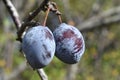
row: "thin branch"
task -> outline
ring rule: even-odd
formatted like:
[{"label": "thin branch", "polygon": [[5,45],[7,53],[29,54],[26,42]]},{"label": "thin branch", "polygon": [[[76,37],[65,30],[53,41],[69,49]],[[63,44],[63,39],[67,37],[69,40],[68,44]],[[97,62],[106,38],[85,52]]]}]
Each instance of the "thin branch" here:
[{"label": "thin branch", "polygon": [[17,31],[19,29],[21,25],[21,21],[20,21],[18,13],[16,9],[10,0],[3,0],[4,3],[7,9],[12,17],[13,20],[16,26]]},{"label": "thin branch", "polygon": [[41,80],[48,80],[48,78],[43,69],[38,69],[37,72],[41,78]]},{"label": "thin branch", "polygon": [[27,23],[25,22],[29,22],[36,17],[36,14],[37,16],[39,12],[45,9],[45,7],[50,0],[44,0],[41,4],[35,11],[30,13],[28,17],[25,19],[21,27],[18,32],[18,36],[17,40],[22,41],[21,38],[22,34],[26,28],[26,26],[23,26]]},{"label": "thin branch", "polygon": [[25,22],[29,22],[30,21],[37,16],[40,11],[44,10],[44,8],[50,0],[44,0],[40,5],[34,12],[30,13],[28,17],[23,21]]},{"label": "thin branch", "polygon": [[56,3],[54,2],[49,3],[52,5],[50,5],[51,7],[51,11],[54,12],[55,12],[55,13],[58,17],[60,23],[62,23],[61,13],[58,9],[58,7]]},{"label": "thin branch", "polygon": [[[26,62],[25,60],[24,62],[23,62],[19,65],[17,66],[19,67],[17,67],[12,71],[10,75],[6,75],[4,76],[4,80],[10,80],[14,78],[24,71],[27,67]],[[38,69],[37,72],[41,79],[42,80],[48,80],[48,78],[46,74],[43,69]]]},{"label": "thin branch", "polygon": [[113,8],[104,12],[101,13],[96,16],[94,16],[91,18],[90,18],[82,23],[78,25],[78,28],[81,30],[86,30],[90,29],[103,25],[105,25],[113,23],[120,21],[120,5],[119,7]]}]

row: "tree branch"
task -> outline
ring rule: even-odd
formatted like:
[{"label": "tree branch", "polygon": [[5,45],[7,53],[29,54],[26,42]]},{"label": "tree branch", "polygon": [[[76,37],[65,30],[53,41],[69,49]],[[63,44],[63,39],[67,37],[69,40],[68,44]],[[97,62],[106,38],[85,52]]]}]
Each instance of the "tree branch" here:
[{"label": "tree branch", "polygon": [[3,0],[4,3],[7,9],[12,17],[13,20],[16,26],[17,31],[20,27],[21,25],[21,22],[19,18],[19,15],[16,9],[10,0]]},{"label": "tree branch", "polygon": [[22,41],[21,38],[22,34],[26,28],[25,24],[28,22],[29,22],[34,18],[35,18],[37,14],[41,11],[45,9],[45,7],[49,1],[50,0],[44,0],[37,9],[29,14],[29,15],[24,21],[21,27],[18,32],[18,36],[17,40]]},{"label": "tree branch", "polygon": [[104,12],[101,13],[96,16],[94,16],[91,18],[90,18],[82,23],[78,25],[79,30],[86,30],[90,29],[103,25],[105,25],[113,23],[120,21],[120,5],[119,7],[113,8]]},{"label": "tree branch", "polygon": [[29,22],[30,21],[37,16],[40,11],[44,10],[44,8],[50,0],[44,0],[36,10],[29,14],[29,16],[23,21],[25,22]]},{"label": "tree branch", "polygon": [[38,69],[37,72],[41,78],[41,80],[48,80],[48,78],[43,69]]},{"label": "tree branch", "polygon": [[[27,68],[26,61],[24,61],[24,62],[20,64],[17,68],[14,69],[10,75],[6,75],[4,76],[4,80],[10,80],[16,77],[17,76]],[[37,72],[41,79],[42,80],[48,80],[48,78],[46,74],[43,69],[38,69]]]}]

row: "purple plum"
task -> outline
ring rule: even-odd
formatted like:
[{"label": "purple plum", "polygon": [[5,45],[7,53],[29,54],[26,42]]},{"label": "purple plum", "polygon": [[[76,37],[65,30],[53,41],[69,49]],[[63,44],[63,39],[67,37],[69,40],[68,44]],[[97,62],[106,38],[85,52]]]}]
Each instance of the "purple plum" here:
[{"label": "purple plum", "polygon": [[40,26],[34,26],[36,27],[32,27],[27,30],[22,40],[22,49],[25,55],[28,62],[31,66],[33,69],[37,69],[42,68],[49,64],[52,60],[55,53],[55,47],[56,49],[54,37],[52,33],[48,27]]},{"label": "purple plum", "polygon": [[80,31],[76,28],[70,25],[63,23],[58,26],[60,27],[58,27],[54,30],[53,34],[55,38],[56,44],[56,54],[55,52],[56,57],[57,57],[62,61],[65,63],[70,64],[74,64],[78,62],[79,62],[79,61],[85,50],[85,43],[82,35]]}]

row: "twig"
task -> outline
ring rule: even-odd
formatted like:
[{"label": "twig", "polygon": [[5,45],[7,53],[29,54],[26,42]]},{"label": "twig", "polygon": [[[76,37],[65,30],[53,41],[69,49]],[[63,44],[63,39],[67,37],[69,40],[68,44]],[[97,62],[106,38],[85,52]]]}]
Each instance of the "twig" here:
[{"label": "twig", "polygon": [[[62,23],[62,18],[61,18],[61,14],[60,11],[58,10],[58,8],[55,2],[51,2],[52,5],[52,8],[51,9],[54,12],[54,10],[57,16],[57,15],[60,23]],[[52,9],[53,9],[53,10]]]},{"label": "twig", "polygon": [[24,20],[24,22],[28,22],[32,20],[32,19],[36,17],[36,14],[37,16],[39,12],[45,9],[45,7],[50,0],[44,0],[40,5],[34,12],[30,13],[28,17]]},{"label": "twig", "polygon": [[4,3],[10,14],[11,15],[14,22],[16,26],[17,31],[19,29],[21,25],[21,21],[20,21],[18,13],[16,9],[10,0],[3,0]]},{"label": "twig", "polygon": [[[18,39],[21,39],[21,36],[25,29],[26,28],[26,24],[30,24],[29,23],[40,11],[44,9],[45,5],[47,5],[47,4],[49,0],[44,0],[43,2],[38,9],[36,9],[33,13],[28,16],[28,18],[26,18],[23,24],[21,22],[19,18],[19,15],[16,9],[10,0],[3,0],[3,1],[7,8],[10,14],[11,15],[14,22],[16,26],[16,28],[18,32]],[[40,69],[37,70],[37,71],[39,75],[42,80],[48,80],[47,77],[44,76],[47,76],[44,71],[43,69],[38,70]],[[16,77],[12,74],[10,76],[5,79],[8,80],[10,78]],[[24,67],[20,68],[22,67],[19,68],[18,66],[19,72],[24,69],[22,68]],[[17,75],[16,71],[16,69],[13,73]]]},{"label": "twig", "polygon": [[[17,76],[27,68],[26,61],[23,62],[19,65],[17,65],[19,66],[15,68],[10,75],[6,75],[4,76],[4,80],[10,80],[16,77]],[[48,78],[43,69],[38,69],[37,72],[41,79],[42,80],[48,80]]]},{"label": "twig", "polygon": [[45,7],[49,1],[50,0],[44,0],[38,8],[33,12],[29,14],[29,15],[24,21],[21,27],[18,32],[18,39],[17,40],[21,41],[21,38],[22,34],[26,28],[26,26],[23,26],[27,23],[25,22],[29,22],[34,18],[35,18],[37,14],[41,11],[45,9]]},{"label": "twig", "polygon": [[43,69],[38,69],[37,72],[41,78],[41,80],[48,80],[48,78]]},{"label": "twig", "polygon": [[119,7],[113,8],[104,12],[101,13],[96,16],[94,16],[83,22],[78,25],[79,30],[87,30],[103,25],[105,25],[113,23],[120,21],[120,5]]}]

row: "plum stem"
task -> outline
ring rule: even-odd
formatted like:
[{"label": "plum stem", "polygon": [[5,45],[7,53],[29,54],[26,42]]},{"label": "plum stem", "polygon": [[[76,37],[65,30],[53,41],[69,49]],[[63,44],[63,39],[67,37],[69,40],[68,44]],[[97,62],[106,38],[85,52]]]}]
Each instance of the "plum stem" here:
[{"label": "plum stem", "polygon": [[58,15],[59,22],[62,23],[62,20],[61,15]]},{"label": "plum stem", "polygon": [[48,17],[49,11],[50,13],[50,9],[49,6],[46,12],[45,18],[43,24],[43,26],[46,26],[46,22]]},{"label": "plum stem", "polygon": [[62,23],[61,13],[59,11],[57,6],[55,2],[51,2],[51,3],[56,10],[56,14],[58,15],[59,22]]}]

